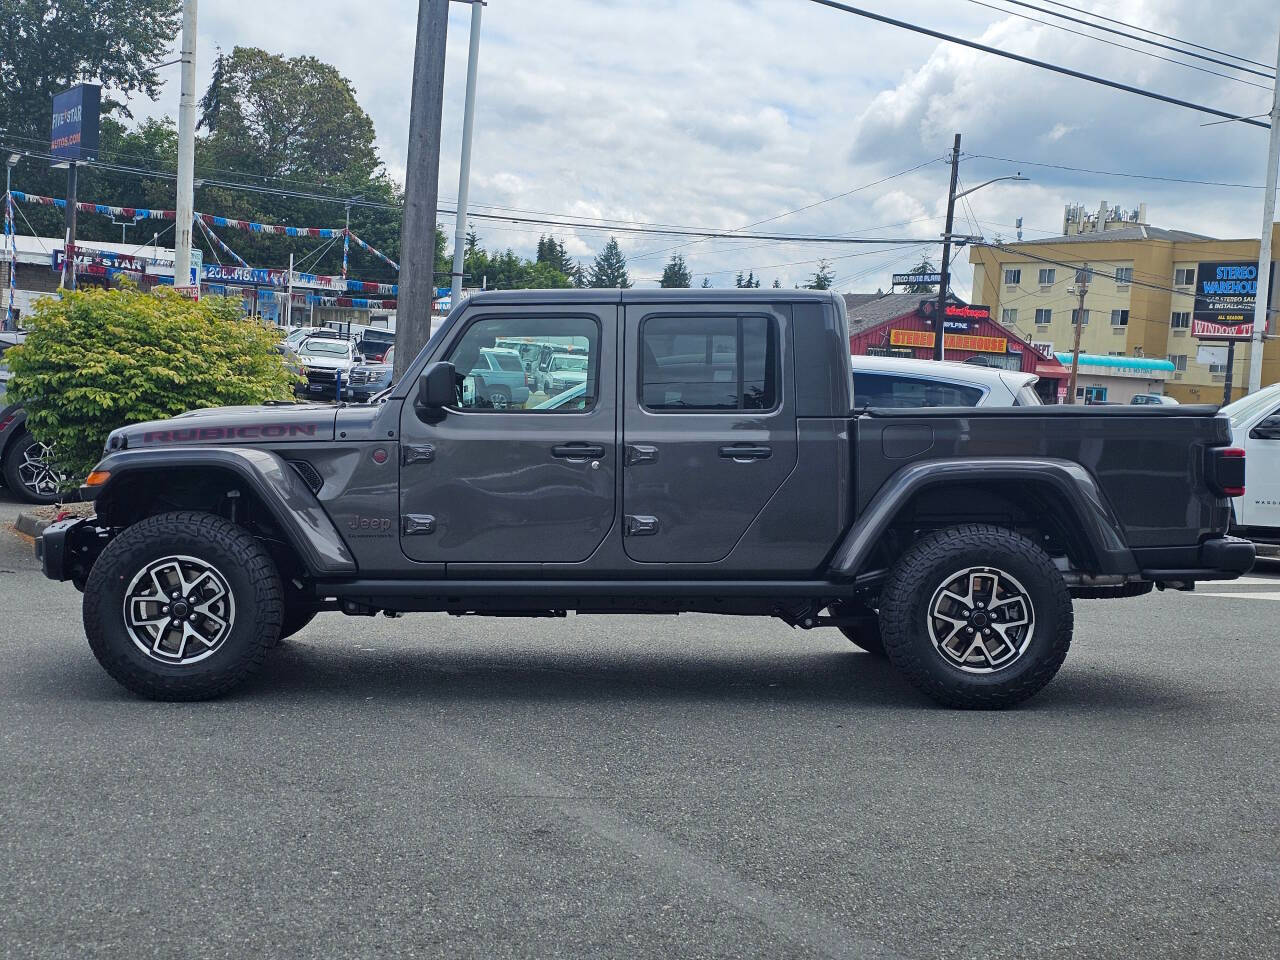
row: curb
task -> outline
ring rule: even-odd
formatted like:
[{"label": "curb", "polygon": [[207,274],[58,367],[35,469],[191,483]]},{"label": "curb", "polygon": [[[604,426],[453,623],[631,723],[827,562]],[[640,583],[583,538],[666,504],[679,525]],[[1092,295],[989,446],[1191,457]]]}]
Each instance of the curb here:
[{"label": "curb", "polygon": [[20,511],[14,525],[18,532],[33,538],[39,537],[51,522],[40,518],[30,513]]}]

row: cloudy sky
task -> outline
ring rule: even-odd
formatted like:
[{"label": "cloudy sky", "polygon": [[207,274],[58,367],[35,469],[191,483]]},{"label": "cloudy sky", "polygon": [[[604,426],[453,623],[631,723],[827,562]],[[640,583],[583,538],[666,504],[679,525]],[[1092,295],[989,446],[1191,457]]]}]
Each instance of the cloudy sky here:
[{"label": "cloudy sky", "polygon": [[[1148,205],[1151,223],[1227,237],[1258,235],[1267,143],[1265,130],[1236,124],[1201,126],[1211,118],[923,37],[802,0],[490,0],[484,14],[471,196],[476,211],[517,210],[731,230],[768,219],[759,231],[935,239],[942,229],[947,173],[943,158],[955,132],[963,133],[963,185],[1022,170],[1033,182],[997,184],[974,195],[959,211],[960,230],[1011,239],[1019,215],[1028,238],[1059,233],[1064,203]],[[310,54],[331,62],[349,77],[376,126],[382,158],[393,176],[403,179],[416,3],[411,0],[206,0],[200,5],[199,84],[204,89],[216,49],[248,44],[288,55]],[[1004,49],[1250,116],[1270,109],[1269,91],[1162,61],[1023,19],[1006,1],[863,0],[867,8]],[[698,285],[703,274],[723,286],[740,270],[789,285],[804,282],[821,255],[831,259],[840,291],[873,291],[933,247],[823,247],[752,240],[710,240],[681,245]],[[1280,13],[1273,0],[1232,0],[1225,4],[1172,0],[1073,0],[1073,4],[1254,60],[1274,64]],[[457,3],[450,20],[440,202],[451,204],[456,192],[470,7]],[[679,240],[619,234],[636,283],[654,282]],[[539,227],[476,220],[484,245],[531,253]],[[561,229],[571,252],[588,259],[607,238],[607,230]],[[1220,187],[1079,173],[1037,164],[1254,186]],[[176,114],[177,69],[159,102],[141,112]],[[1266,80],[1199,62],[1200,66],[1266,85]],[[966,262],[956,280],[962,294],[971,280]]]}]

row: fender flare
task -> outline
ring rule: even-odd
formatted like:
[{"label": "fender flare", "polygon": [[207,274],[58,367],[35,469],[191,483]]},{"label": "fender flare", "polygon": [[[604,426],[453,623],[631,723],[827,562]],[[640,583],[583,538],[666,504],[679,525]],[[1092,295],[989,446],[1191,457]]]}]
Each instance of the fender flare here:
[{"label": "fender flare", "polygon": [[833,577],[850,578],[862,572],[878,541],[914,496],[929,487],[965,482],[984,484],[1001,481],[1013,481],[1051,490],[1060,507],[1079,532],[1096,566],[1092,574],[1136,574],[1139,568],[1115,516],[1092,475],[1077,462],[1047,458],[962,458],[958,459],[919,461],[904,467],[888,478],[842,539],[835,552],[830,571]]},{"label": "fender flare", "polygon": [[346,544],[316,497],[294,470],[278,454],[262,449],[228,446],[116,451],[104,458],[95,469],[110,472],[109,480],[92,496],[101,512],[108,512],[115,496],[122,495],[133,479],[183,468],[196,468],[203,471],[217,470],[230,472],[262,502],[284,534],[306,571],[316,577],[349,575],[357,571],[357,564]]}]

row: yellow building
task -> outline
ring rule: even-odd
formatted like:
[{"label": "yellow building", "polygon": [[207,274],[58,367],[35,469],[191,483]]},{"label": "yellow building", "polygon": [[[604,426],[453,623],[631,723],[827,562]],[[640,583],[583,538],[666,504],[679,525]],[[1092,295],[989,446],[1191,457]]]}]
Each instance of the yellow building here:
[{"label": "yellow building", "polygon": [[[1254,261],[1259,253],[1259,239],[1222,240],[1145,224],[1145,206],[1125,214],[1104,204],[1095,215],[1073,205],[1064,214],[1063,235],[1042,240],[975,245],[969,251],[974,271],[972,303],[991,306],[992,316],[1036,344],[1052,344],[1053,351],[1071,352],[1078,299],[1068,288],[1075,289],[1077,269],[1087,264],[1091,272],[1085,303],[1086,318],[1081,332],[1081,353],[1099,356],[1168,358],[1175,369],[1167,374],[1162,392],[1184,403],[1222,403],[1227,365],[1196,359],[1201,345],[1216,346],[1192,336],[1192,319],[1197,268],[1202,263]],[[1247,392],[1250,343],[1237,342],[1232,384],[1233,399]],[[1262,384],[1280,382],[1280,342],[1269,341],[1264,352]],[[1153,384],[1135,385],[1128,391],[1113,391],[1108,399],[1128,400],[1116,392],[1147,392]],[[1280,251],[1280,224],[1273,226],[1273,249]],[[1272,306],[1280,302],[1273,291]]]}]

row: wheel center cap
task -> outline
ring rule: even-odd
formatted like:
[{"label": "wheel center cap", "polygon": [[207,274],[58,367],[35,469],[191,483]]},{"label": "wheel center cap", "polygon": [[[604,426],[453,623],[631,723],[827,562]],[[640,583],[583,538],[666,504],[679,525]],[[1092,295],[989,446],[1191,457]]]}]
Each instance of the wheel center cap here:
[{"label": "wheel center cap", "polygon": [[189,615],[190,611],[188,603],[180,600],[173,603],[171,609],[172,616],[177,619],[185,618]]},{"label": "wheel center cap", "polygon": [[987,626],[990,621],[989,615],[984,611],[974,611],[970,617],[970,622],[972,626],[980,628]]}]

